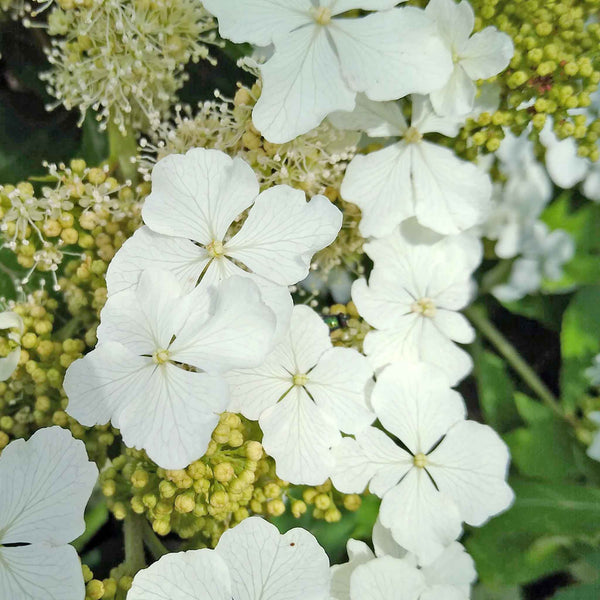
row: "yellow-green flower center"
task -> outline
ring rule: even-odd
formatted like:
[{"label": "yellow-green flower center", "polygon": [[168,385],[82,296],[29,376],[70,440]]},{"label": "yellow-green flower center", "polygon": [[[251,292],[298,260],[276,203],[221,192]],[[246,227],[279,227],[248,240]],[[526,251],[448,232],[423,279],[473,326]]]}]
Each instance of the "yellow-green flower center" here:
[{"label": "yellow-green flower center", "polygon": [[213,240],[206,248],[208,254],[213,258],[217,258],[223,256],[225,252],[223,242],[217,240]]},{"label": "yellow-green flower center", "polygon": [[304,386],[307,382],[309,377],[305,374],[295,374],[293,377],[293,381],[294,385],[299,386]]},{"label": "yellow-green flower center", "polygon": [[422,453],[417,453],[419,454],[414,455],[413,460],[414,465],[418,468],[425,468],[425,467],[427,463],[427,459],[426,455]]},{"label": "yellow-green flower center", "polygon": [[159,349],[153,353],[152,358],[155,364],[159,365],[164,364],[169,361],[170,354],[168,350],[164,349]]},{"label": "yellow-green flower center", "polygon": [[406,142],[411,144],[420,142],[424,136],[413,126],[409,127],[404,135],[404,138]]},{"label": "yellow-green flower center", "polygon": [[326,7],[319,7],[312,10],[312,15],[315,21],[320,25],[325,26],[331,24],[332,16],[330,8]]},{"label": "yellow-green flower center", "polygon": [[436,307],[434,302],[431,298],[424,297],[412,303],[410,308],[413,313],[421,314],[422,316],[429,317],[434,317],[436,312]]}]

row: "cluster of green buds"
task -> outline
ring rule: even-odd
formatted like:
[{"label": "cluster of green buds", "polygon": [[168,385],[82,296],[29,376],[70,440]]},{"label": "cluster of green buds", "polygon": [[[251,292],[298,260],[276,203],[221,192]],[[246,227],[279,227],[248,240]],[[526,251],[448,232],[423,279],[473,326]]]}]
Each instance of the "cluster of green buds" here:
[{"label": "cluster of green buds", "polygon": [[85,600],[106,600],[125,599],[127,591],[131,588],[132,580],[131,576],[125,576],[118,578],[107,578],[103,580],[95,579],[92,571],[87,565],[83,565],[82,568],[86,589]]},{"label": "cluster of green buds", "polygon": [[216,92],[217,100],[201,103],[195,112],[189,107],[178,107],[173,121],[165,121],[150,138],[142,140],[140,151],[141,171],[148,180],[153,164],[166,155],[185,152],[194,147],[217,149],[234,156],[240,156],[253,167],[263,190],[276,185],[285,184],[304,191],[310,197],[319,194],[325,195],[343,211],[344,220],[341,232],[333,243],[314,257],[314,265],[324,272],[344,262],[353,262],[361,250],[364,241],[359,232],[360,210],[355,205],[343,202],[339,192],[347,164],[355,155],[358,136],[351,132],[337,130],[327,120],[311,131],[285,144],[274,144],[265,140],[254,126],[251,117],[253,107],[261,94],[261,87],[259,81],[250,88],[240,86],[232,101]]},{"label": "cluster of green buds", "polygon": [[141,189],[134,189],[130,182],[121,183],[109,174],[108,166],[90,169],[82,159],[74,159],[69,166],[63,165],[47,164],[48,173],[39,192],[31,182],[0,186],[0,235],[4,245],[15,253],[20,266],[29,271],[20,284],[26,284],[35,270],[51,274],[55,289],[59,289],[57,272],[66,257],[76,257],[79,261],[87,250],[93,249],[103,261],[108,262],[125,239],[130,236],[139,223]]},{"label": "cluster of green buds", "polygon": [[[109,426],[85,428],[65,412],[67,401],[62,385],[66,368],[86,350],[85,342],[74,337],[68,324],[60,329],[55,329],[55,316],[59,303],[45,291],[37,291],[29,296],[24,302],[10,303],[8,308],[21,316],[25,328],[21,337],[21,356],[17,369],[8,381],[0,383],[0,450],[14,439],[30,437],[37,429],[57,425],[70,430],[74,437],[85,441],[90,458],[101,464],[106,460],[107,449],[114,441],[114,433]],[[12,349],[9,338],[0,336],[0,357],[6,356]]]},{"label": "cluster of green buds", "polygon": [[362,352],[363,340],[371,328],[359,315],[354,303],[352,301],[347,304],[336,304],[326,307],[322,310],[324,322],[329,326],[332,343],[336,346],[350,347]]},{"label": "cluster of green buds", "polygon": [[79,108],[83,119],[88,109],[97,110],[97,119],[103,125],[113,124],[124,134],[129,130],[144,130],[156,127],[167,110],[176,100],[176,93],[189,78],[184,69],[188,62],[210,59],[207,45],[216,43],[216,23],[197,0],[58,0],[48,14],[48,34],[53,37],[48,57],[53,69],[44,74],[49,93],[68,109]]},{"label": "cluster of green buds", "polygon": [[597,90],[600,79],[600,57],[597,50],[600,39],[600,24],[597,19],[600,8],[600,0],[526,0],[508,3],[497,0],[472,0],[472,4],[476,14],[476,30],[492,25],[511,35],[515,45],[515,53],[508,69],[493,79],[500,94],[499,108],[494,112],[485,112],[467,122],[455,147],[456,151],[474,159],[479,148],[491,152],[497,150],[503,137],[502,127],[509,127],[517,136],[531,124],[535,133],[541,131],[548,118],[552,116],[554,130],[559,138],[573,137],[578,143],[580,155],[595,161],[600,157],[597,144],[600,133],[600,120],[573,113],[573,109],[587,109],[592,102],[591,96]]},{"label": "cluster of green buds", "polygon": [[310,508],[312,517],[318,520],[323,520],[329,523],[337,522],[341,520],[343,515],[343,511],[354,512],[358,510],[362,504],[362,497],[357,494],[344,494],[334,489],[329,479],[323,484],[318,486],[310,487],[304,486],[300,489],[291,489],[289,492],[290,500],[296,492],[300,492],[300,497],[296,499],[291,500],[290,509],[293,516],[300,519]]}]

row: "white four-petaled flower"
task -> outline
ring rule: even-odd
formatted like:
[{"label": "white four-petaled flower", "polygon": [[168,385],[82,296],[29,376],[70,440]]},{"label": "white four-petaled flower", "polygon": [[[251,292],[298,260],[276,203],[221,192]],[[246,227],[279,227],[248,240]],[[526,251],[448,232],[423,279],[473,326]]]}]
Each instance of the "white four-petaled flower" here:
[{"label": "white four-petaled flower", "polygon": [[[235,42],[248,42],[260,46],[275,45],[274,55],[260,68],[264,87],[253,112],[253,122],[266,139],[274,143],[284,143],[314,128],[333,110],[353,110],[357,93],[362,92],[375,101],[394,100],[412,93],[425,94],[442,87],[449,78],[453,67],[451,54],[440,38],[435,23],[421,10],[413,7],[393,8],[400,0],[255,0],[204,0],[204,6],[218,18],[220,35]],[[343,14],[354,9],[380,11],[361,18],[341,18]]]},{"label": "white four-petaled flower", "polygon": [[84,511],[98,475],[97,467],[89,461],[83,443],[74,439],[69,432],[58,427],[38,430],[27,442],[22,439],[13,441],[3,450],[0,461],[0,595],[3,599],[52,600],[80,600],[86,595],[80,561],[74,548],[68,544],[85,532]]},{"label": "white four-petaled flower", "polygon": [[371,491],[383,498],[379,516],[382,525],[390,529],[396,542],[415,555],[423,565],[430,564],[460,534],[462,521],[478,526],[508,507],[513,499],[513,492],[506,482],[509,454],[506,445],[490,427],[465,419],[465,405],[460,395],[449,387],[443,373],[431,366],[421,363],[399,363],[388,368],[378,376],[371,398],[372,405],[382,425],[403,443],[401,448],[381,430],[370,427],[356,435],[356,440],[345,438],[334,450],[337,465],[331,478],[336,488],[345,493],[363,492],[368,483]]},{"label": "white four-petaled flower", "polygon": [[[304,192],[285,185],[275,186],[260,194],[258,180],[252,168],[240,158],[233,159],[220,151],[195,148],[182,155],[169,155],[157,163],[152,172],[152,192],[145,202],[142,213],[146,226],[137,231],[122,247],[111,262],[107,275],[107,284],[109,295],[136,284],[141,270],[148,268],[161,269],[174,273],[185,291],[189,291],[201,280],[209,285],[235,275],[251,278],[260,288],[264,301],[276,313],[279,334],[286,330],[293,302],[286,287],[307,277],[313,254],[328,245],[334,240],[342,225],[342,213],[324,196],[316,196],[307,203]],[[229,228],[249,209],[248,216],[241,228],[232,238],[228,237]]]},{"label": "white four-petaled flower", "polygon": [[329,600],[329,559],[312,534],[303,529],[295,528],[283,535],[279,534],[277,528],[258,517],[251,517],[223,534],[215,550],[203,549],[166,555],[150,567],[139,572],[134,579],[132,587],[127,596],[128,600],[232,600]]},{"label": "white four-petaled flower", "polygon": [[184,468],[205,453],[213,430],[229,401],[227,384],[221,373],[231,368],[250,367],[260,364],[269,350],[275,327],[274,314],[262,301],[257,286],[247,278],[233,277],[214,287],[203,283],[185,295],[175,276],[165,271],[143,271],[137,286],[111,296],[102,310],[96,349],[71,365],[65,376],[64,387],[69,399],[67,412],[85,426],[110,422],[120,430],[125,445],[145,449],[149,457],[164,469]]},{"label": "white four-petaled flower", "polygon": [[406,358],[432,363],[444,371],[453,386],[471,371],[472,361],[469,355],[454,343],[471,343],[474,338],[474,330],[459,310],[468,304],[473,293],[471,274],[480,260],[481,252],[477,240],[465,234],[459,236],[442,238],[410,223],[405,223],[389,236],[365,244],[364,251],[375,263],[368,282],[364,279],[357,280],[352,286],[352,298],[359,313],[374,329],[368,333],[364,341],[364,350],[375,369],[380,369],[390,363]]},{"label": "white four-petaled flower", "polygon": [[339,441],[341,432],[356,433],[373,422],[375,416],[370,410],[367,399],[368,387],[372,379],[372,370],[366,358],[353,349],[332,347],[328,328],[319,315],[305,305],[294,306],[289,333],[259,367],[254,369],[231,371],[227,376],[231,389],[232,403],[228,409],[259,421],[263,434],[263,445],[267,454],[275,458],[277,475],[284,480],[299,484],[320,485],[330,476],[333,462],[329,449]]},{"label": "white four-petaled flower", "polygon": [[[0,312],[0,330],[18,330],[8,334],[8,339],[20,345],[20,338],[24,330],[24,326],[22,318],[14,312],[10,311]],[[20,359],[21,351],[20,347],[15,347],[7,356],[0,358],[0,382],[5,381],[11,376],[16,369]]]},{"label": "white four-petaled flower", "polygon": [[341,194],[344,199],[359,206],[362,212],[360,231],[365,236],[381,237],[388,234],[404,219],[415,216],[420,224],[445,235],[458,233],[483,222],[489,213],[492,188],[489,176],[472,163],[459,159],[452,150],[424,139],[424,135],[435,132],[452,137],[457,135],[459,123],[456,117],[440,117],[434,112],[429,99],[424,96],[412,96],[412,120],[409,128],[399,103],[375,103],[362,95],[358,100],[356,109],[351,113],[336,113],[329,118],[338,128],[363,130],[371,137],[392,137],[400,140],[380,150],[364,155],[356,155],[348,167],[341,188]]},{"label": "white four-petaled flower", "polygon": [[475,23],[475,15],[473,9],[467,0],[463,0],[457,4],[454,0],[430,0],[425,10],[426,14],[432,18],[438,26],[439,33],[453,57],[454,69],[449,80],[443,88],[432,92],[430,96],[435,111],[441,115],[457,114],[465,115],[473,109],[477,89],[474,81],[488,79],[505,70],[514,54],[514,45],[510,36],[499,31],[494,27],[487,27],[471,36]]}]

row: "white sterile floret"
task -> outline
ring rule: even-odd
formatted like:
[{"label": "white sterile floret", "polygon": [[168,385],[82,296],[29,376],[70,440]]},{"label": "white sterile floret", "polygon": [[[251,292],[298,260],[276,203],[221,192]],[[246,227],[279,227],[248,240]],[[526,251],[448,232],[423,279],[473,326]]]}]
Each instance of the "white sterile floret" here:
[{"label": "white sterile floret", "polygon": [[22,318],[16,313],[10,311],[0,312],[0,330],[17,330],[8,334],[7,338],[17,345],[7,356],[0,358],[0,382],[5,381],[10,378],[17,367],[21,356],[20,341],[21,336],[24,330],[24,326]]},{"label": "white sterile floret", "polygon": [[474,290],[471,274],[481,259],[480,245],[475,239],[465,234],[453,237],[427,239],[423,229],[403,225],[387,237],[364,244],[365,253],[375,262],[368,281],[362,279],[355,281],[352,288],[352,298],[359,313],[374,329],[367,334],[364,341],[364,350],[376,370],[405,358],[431,363],[443,370],[452,385],[464,378],[473,367],[470,355],[454,343],[467,344],[474,340],[475,333],[468,321],[460,312],[471,300]]},{"label": "white sterile floret", "polygon": [[4,449],[0,458],[0,561],[0,597],[4,599],[41,600],[81,600],[85,595],[85,587],[80,562],[75,549],[68,544],[81,535],[85,530],[84,511],[98,475],[97,467],[88,459],[83,442],[74,439],[69,432],[58,427],[38,430],[27,442],[21,439],[12,442]]},{"label": "white sterile floret", "polygon": [[334,463],[329,449],[340,440],[340,431],[356,433],[373,422],[375,416],[370,410],[367,399],[368,388],[372,380],[372,370],[366,358],[353,349],[332,347],[327,326],[319,315],[307,306],[294,306],[289,333],[259,367],[254,369],[232,371],[226,376],[230,384],[232,400],[229,410],[259,421],[263,434],[262,442],[267,454],[275,459],[277,475],[282,479],[298,484],[321,485],[329,476]]},{"label": "white sterile floret", "polygon": [[446,44],[453,57],[454,69],[450,78],[444,87],[431,93],[430,97],[434,108],[439,115],[456,114],[465,115],[473,109],[477,89],[474,81],[490,78],[502,72],[508,65],[514,53],[514,46],[510,36],[499,31],[494,27],[487,27],[471,36],[475,25],[475,13],[467,0],[463,0],[457,4],[454,0],[430,0],[424,12],[437,23],[440,35]]},{"label": "white sterile floret", "polygon": [[[379,569],[383,572],[394,572],[399,570],[404,573],[409,573],[416,583],[409,597],[415,600],[468,600],[470,596],[470,589],[477,576],[473,560],[459,542],[453,542],[428,566],[421,566],[416,556],[408,552],[396,543],[389,530],[385,528],[377,520],[373,532],[374,553],[365,542],[351,539],[347,542],[348,563],[332,566],[331,600],[362,600],[357,591],[363,581],[371,579],[371,568]],[[396,595],[384,596],[384,600],[396,600]],[[367,564],[371,565],[367,570],[359,567]],[[378,566],[385,563],[386,568]],[[385,561],[380,560],[387,556]]]},{"label": "white sterile floret", "polygon": [[174,275],[163,271],[143,271],[137,286],[109,297],[101,315],[96,349],[70,365],[63,384],[69,400],[66,411],[86,427],[110,422],[119,429],[126,445],[146,450],[148,456],[166,470],[184,468],[205,453],[213,430],[229,401],[227,385],[222,373],[230,368],[251,367],[260,364],[269,350],[275,327],[274,315],[262,301],[257,286],[247,278],[233,277],[212,288],[202,284],[186,295]]},{"label": "white sterile floret", "polygon": [[344,199],[359,206],[362,212],[360,231],[365,236],[383,237],[404,219],[415,216],[421,224],[443,234],[455,234],[483,222],[489,213],[492,188],[489,176],[474,164],[460,159],[448,148],[425,140],[423,135],[433,132],[452,137],[457,135],[459,124],[455,117],[440,117],[435,114],[428,98],[421,96],[412,96],[413,108],[411,127],[406,124],[400,104],[392,103],[375,103],[363,96],[358,98],[356,111],[349,113],[336,113],[329,118],[338,127],[346,129],[362,129],[371,137],[391,136],[400,140],[380,150],[364,155],[356,155],[349,165],[341,187],[341,194]]},{"label": "white sterile floret", "polygon": [[[252,168],[240,158],[233,159],[221,151],[196,148],[185,153],[169,155],[156,164],[152,173],[152,192],[145,202],[142,213],[146,226],[137,231],[121,248],[110,264],[107,275],[108,295],[136,284],[141,269],[160,268],[174,273],[185,291],[191,290],[199,282],[214,283],[235,275],[251,278],[259,287],[264,300],[277,316],[279,332],[287,328],[293,301],[286,287],[306,278],[314,254],[334,241],[342,225],[342,214],[325,196],[317,195],[307,202],[303,192],[284,185],[275,186],[260,194],[258,180]],[[249,213],[240,230],[229,239],[228,230],[249,208]]]},{"label": "white sterile floret", "polygon": [[139,572],[134,578],[132,587],[127,596],[127,600],[232,600],[329,600],[329,559],[312,534],[302,528],[295,528],[281,536],[275,526],[258,517],[250,517],[223,534],[215,550],[206,549],[168,554],[150,567]]},{"label": "white sterile floret", "polygon": [[[204,6],[218,18],[220,35],[235,42],[249,42],[259,46],[275,45],[274,55],[261,67],[263,83],[262,93],[253,111],[253,122],[267,140],[274,143],[284,143],[314,128],[332,111],[353,109],[357,92],[364,92],[373,100],[393,100],[414,93],[425,94],[442,87],[448,79],[453,68],[451,54],[440,38],[436,25],[422,10],[413,7],[393,8],[400,0],[205,0]],[[354,9],[381,11],[357,18],[344,18],[344,13]]]},{"label": "white sterile floret", "polygon": [[337,463],[331,478],[336,489],[346,493],[361,493],[368,484],[371,492],[383,498],[379,515],[382,525],[390,529],[396,542],[417,556],[422,564],[427,565],[436,559],[448,545],[460,535],[462,521],[475,526],[482,525],[492,516],[506,509],[513,501],[513,492],[506,482],[509,454],[506,445],[490,427],[465,419],[465,407],[461,395],[450,389],[443,373],[431,366],[420,363],[400,363],[387,368],[379,375],[372,394],[372,405],[382,425],[403,443],[402,448],[380,430],[370,427],[356,435],[356,440],[345,438],[334,450]]},{"label": "white sterile floret", "polygon": [[544,280],[557,281],[563,276],[563,266],[575,256],[575,244],[573,239],[566,231],[558,229],[550,231],[544,222],[538,221],[528,230],[528,236],[522,243],[521,257],[514,262],[508,281],[494,287],[491,292],[500,300],[507,302],[518,300],[539,290]]}]

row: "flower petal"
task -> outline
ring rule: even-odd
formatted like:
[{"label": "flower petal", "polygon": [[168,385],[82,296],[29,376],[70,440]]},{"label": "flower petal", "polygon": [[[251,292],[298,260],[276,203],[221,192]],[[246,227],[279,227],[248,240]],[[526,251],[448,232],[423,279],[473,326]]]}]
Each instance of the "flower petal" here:
[{"label": "flower petal", "polygon": [[328,114],[336,110],[353,110],[356,93],[350,89],[342,76],[339,60],[328,38],[326,28],[314,24],[292,31],[286,38],[276,38],[274,56],[262,66],[263,87],[261,95],[253,111],[252,117],[255,126],[269,142],[278,144],[287,142],[319,125]]},{"label": "flower petal", "polygon": [[461,313],[442,309],[438,309],[435,315],[432,319],[433,324],[447,337],[457,342],[464,344],[468,344],[473,342],[475,338],[475,331],[466,318]]},{"label": "flower petal", "polygon": [[315,196],[307,203],[304,192],[282,185],[273,187],[262,193],[257,199],[241,229],[225,246],[226,254],[244,264],[252,271],[280,285],[292,285],[305,278],[309,274],[310,262],[314,254],[334,241],[342,225],[342,215],[338,208],[325,196]]},{"label": "flower petal", "polygon": [[487,426],[471,421],[466,421],[457,424],[450,430],[441,444],[428,457],[428,469],[440,490],[453,499],[459,508],[462,519],[471,525],[480,526],[492,516],[507,509],[514,499],[514,494],[506,482],[509,459],[509,453],[505,444],[494,430]]},{"label": "flower petal", "polygon": [[312,22],[311,11],[313,5],[311,0],[205,0],[202,5],[218,19],[220,36],[236,43],[248,42],[260,46],[268,46],[275,37],[287,34],[299,27]]},{"label": "flower petal", "polygon": [[5,329],[18,329],[22,333],[24,329],[24,325],[21,316],[14,312],[10,311],[0,312],[0,330]]},{"label": "flower petal", "polygon": [[329,559],[312,534],[302,528],[294,528],[281,536],[275,526],[258,517],[251,517],[225,532],[221,537],[216,550],[228,564],[232,579],[232,595],[237,600],[305,600],[327,600],[329,596]]},{"label": "flower petal", "polygon": [[213,241],[222,241],[229,227],[236,217],[252,204],[259,191],[259,185],[253,169],[240,158],[233,159],[223,152],[201,148],[193,148],[184,155],[176,154],[168,155],[156,164],[152,173],[152,192],[145,201],[142,213],[145,223],[155,232],[171,236],[187,238],[206,245]]},{"label": "flower petal", "polygon": [[372,395],[372,405],[383,426],[400,439],[413,454],[423,453],[427,454],[431,449],[448,431],[452,425],[465,419],[466,411],[464,402],[460,394],[450,388],[446,377],[439,369],[424,363],[412,363],[405,361],[390,365],[379,374]]},{"label": "flower petal", "polygon": [[466,551],[463,545],[458,542],[452,542],[440,555],[433,563],[422,568],[422,570],[428,585],[451,585],[463,590],[461,600],[469,597],[468,590],[470,586],[477,579],[477,575],[474,562],[472,558]]},{"label": "flower petal", "polygon": [[389,9],[406,0],[321,0],[321,5],[325,6],[328,4],[334,16],[351,10],[358,9],[369,11],[384,10]]},{"label": "flower petal", "polygon": [[503,71],[508,65],[514,54],[514,45],[510,36],[505,33],[499,31],[494,27],[487,27],[472,36],[460,50],[460,63],[470,78],[474,80],[490,78]]},{"label": "flower petal", "polygon": [[411,126],[416,128],[422,134],[436,132],[448,137],[453,137],[457,136],[464,123],[464,117],[455,115],[441,116],[435,111],[429,96],[426,96],[413,94],[411,97],[412,101],[412,111]]},{"label": "flower petal", "polygon": [[74,439],[69,431],[56,427],[39,429],[26,443],[23,439],[12,441],[3,451],[0,461],[0,479],[2,486],[0,497],[0,544],[28,543],[33,544],[43,542],[55,545],[66,544],[82,534],[85,528],[83,513],[99,473],[95,464],[89,461],[83,442]]},{"label": "flower petal", "polygon": [[333,468],[333,458],[330,453],[330,448],[339,442],[340,436],[339,430],[331,416],[316,405],[301,387],[295,386],[281,401],[261,414],[259,421],[263,434],[263,445],[266,453],[275,459],[277,477],[295,484],[320,485],[329,477]]},{"label": "flower petal", "polygon": [[449,77],[453,69],[451,54],[439,37],[436,26],[422,10],[412,7],[374,13],[362,18],[346,19],[334,19],[328,29],[339,56],[344,77],[351,89],[357,92],[364,92],[372,100],[384,101],[398,99],[412,93],[426,94],[443,86]]},{"label": "flower petal", "polygon": [[35,544],[21,547],[0,547],[0,598],[15,600],[81,600],[85,595],[85,586],[79,558],[74,548],[67,545],[55,547],[45,544]]},{"label": "flower petal", "polygon": [[389,556],[387,557],[377,558],[357,568],[351,577],[351,600],[362,600],[367,598],[371,600],[418,600],[425,587],[423,575],[414,567],[401,560]]},{"label": "flower petal", "polygon": [[420,142],[412,156],[412,173],[415,197],[415,210],[418,221],[423,225],[443,234],[455,234],[480,223],[486,218],[490,208],[492,188],[489,176],[472,163],[461,160],[455,156],[451,150],[428,142]]},{"label": "flower petal", "polygon": [[[214,311],[208,320],[201,319],[189,321],[170,346],[170,353],[172,360],[188,364],[209,372],[220,372],[235,368],[249,368],[257,366],[263,361],[271,348],[276,322],[275,316],[262,300],[259,289],[251,279],[237,276],[227,279],[219,284],[213,306]],[[207,293],[199,287],[190,294],[191,298]]]},{"label": "flower petal", "polygon": [[444,87],[439,90],[434,91],[430,96],[432,104],[436,112],[440,115],[465,115],[471,112],[474,106],[477,89],[475,84],[459,63],[454,68],[452,75]]},{"label": "flower petal", "polygon": [[8,380],[12,375],[17,368],[20,360],[21,354],[21,349],[17,348],[4,357],[0,358],[0,382]]},{"label": "flower petal", "polygon": [[321,317],[310,307],[303,305],[296,305],[293,310],[289,334],[289,346],[291,350],[296,373],[305,374],[316,365],[319,359],[325,351],[330,349],[332,345],[329,334],[329,329]]},{"label": "flower petal", "polygon": [[412,151],[404,141],[366,155],[356,155],[348,167],[341,188],[341,194],[345,201],[354,203],[361,208],[362,216],[359,227],[363,236],[381,237],[388,234],[403,220],[413,215],[414,211],[411,175]]},{"label": "flower petal", "polygon": [[452,0],[430,0],[425,10],[426,14],[436,22],[440,34],[448,46],[454,51],[458,50],[466,43],[474,28],[475,24],[475,15],[473,9],[467,0],[462,1],[457,4]]},{"label": "flower petal", "polygon": [[194,288],[210,259],[205,249],[186,239],[167,236],[153,232],[149,227],[145,226],[135,232],[133,236],[127,240],[115,255],[109,265],[106,277],[107,287],[109,297],[116,293],[137,285],[141,272],[148,269],[157,269],[167,271],[173,274],[176,278],[184,292],[189,292]]},{"label": "flower petal", "polygon": [[333,415],[340,430],[349,433],[357,433],[372,423],[375,419],[375,415],[370,411],[367,400],[368,389],[372,381],[373,372],[366,358],[353,349],[336,347],[328,350],[322,355],[314,369],[310,372],[306,388],[317,405]]},{"label": "flower petal", "polygon": [[222,558],[216,551],[208,549],[196,550],[167,554],[149,567],[138,572],[127,595],[127,600],[193,600],[197,598],[204,600],[230,600],[232,596],[231,589],[231,579],[228,566]]},{"label": "flower petal", "polygon": [[436,490],[424,469],[412,468],[398,485],[385,494],[382,501],[379,517],[383,525],[391,530],[394,538],[398,544],[417,555],[424,565],[436,559],[447,545],[456,539],[461,534],[461,520],[458,509],[450,497]]},{"label": "flower petal", "polygon": [[372,427],[368,427],[356,435],[356,440],[346,437],[332,450],[335,458],[335,467],[332,473],[331,478],[335,488],[344,493],[362,493],[370,482],[370,491],[381,496],[398,483],[403,476],[412,468],[412,458],[408,453],[398,446],[382,431]]}]

